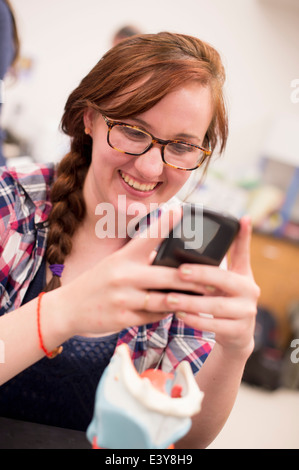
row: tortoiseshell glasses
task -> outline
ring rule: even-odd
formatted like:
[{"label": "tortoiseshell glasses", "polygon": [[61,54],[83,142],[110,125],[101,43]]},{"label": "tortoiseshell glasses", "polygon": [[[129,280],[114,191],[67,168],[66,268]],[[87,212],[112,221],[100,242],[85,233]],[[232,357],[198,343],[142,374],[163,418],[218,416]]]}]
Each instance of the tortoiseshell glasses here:
[{"label": "tortoiseshell glasses", "polygon": [[179,140],[166,140],[158,139],[148,132],[143,130],[136,126],[108,119],[105,115],[102,115],[108,127],[107,140],[110,147],[122,153],[134,156],[139,156],[144,154],[151,149],[154,144],[161,144],[161,156],[164,163],[169,166],[180,170],[191,171],[201,166],[206,159],[212,154],[210,143],[209,144],[209,150],[202,147]]}]

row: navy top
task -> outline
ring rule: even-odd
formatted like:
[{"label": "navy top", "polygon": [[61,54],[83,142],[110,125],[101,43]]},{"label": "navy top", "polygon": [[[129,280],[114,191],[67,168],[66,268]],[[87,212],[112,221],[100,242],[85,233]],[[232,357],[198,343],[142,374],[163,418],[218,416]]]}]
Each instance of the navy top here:
[{"label": "navy top", "polygon": [[[0,416],[85,431],[92,419],[96,389],[101,376],[115,350],[118,334],[114,334],[104,337],[94,338],[75,336],[63,344],[63,352],[54,359],[49,359],[45,357],[4,384],[0,388]],[[25,295],[23,304],[34,298],[42,291],[45,284],[46,265],[44,261]]]}]

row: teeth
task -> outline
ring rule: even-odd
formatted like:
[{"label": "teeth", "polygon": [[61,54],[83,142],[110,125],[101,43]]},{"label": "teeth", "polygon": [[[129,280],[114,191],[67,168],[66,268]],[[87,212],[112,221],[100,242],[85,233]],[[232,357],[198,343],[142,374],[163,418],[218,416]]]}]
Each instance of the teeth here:
[{"label": "teeth", "polygon": [[128,185],[140,191],[144,191],[144,192],[153,190],[157,185],[159,183],[145,184],[143,183],[141,184],[131,178],[126,174],[121,171],[120,172],[121,176]]}]

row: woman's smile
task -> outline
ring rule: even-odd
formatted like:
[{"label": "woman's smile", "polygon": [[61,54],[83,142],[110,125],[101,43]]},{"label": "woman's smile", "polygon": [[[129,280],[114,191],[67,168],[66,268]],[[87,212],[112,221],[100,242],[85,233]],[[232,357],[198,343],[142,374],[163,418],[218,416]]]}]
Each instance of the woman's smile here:
[{"label": "woman's smile", "polygon": [[132,176],[125,172],[121,170],[117,170],[123,182],[128,186],[139,192],[146,193],[152,193],[154,189],[158,186],[160,186],[161,182],[152,182],[154,183],[142,182],[138,181]]}]

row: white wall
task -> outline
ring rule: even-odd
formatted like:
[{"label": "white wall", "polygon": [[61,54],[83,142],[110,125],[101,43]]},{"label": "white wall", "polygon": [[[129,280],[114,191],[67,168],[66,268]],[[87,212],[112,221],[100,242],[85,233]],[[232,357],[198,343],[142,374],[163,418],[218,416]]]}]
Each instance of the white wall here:
[{"label": "white wall", "polygon": [[[153,0],[149,1],[131,0],[114,0],[110,2],[99,0],[12,0],[17,16],[22,44],[22,55],[33,58],[34,64],[32,74],[7,87],[4,111],[4,122],[31,141],[33,156],[37,161],[56,160],[61,156],[63,142],[60,138],[57,130],[65,101],[69,93],[110,46],[112,36],[117,28],[128,23],[135,24],[145,32],[155,32],[167,30],[195,35],[211,43],[220,51],[227,69],[227,96],[230,118],[230,136],[225,158],[226,165],[249,165],[259,157],[266,134],[277,116],[291,115],[299,117],[299,104],[291,101],[291,81],[299,77],[299,9],[297,0]],[[283,148],[285,137],[280,135],[279,143]]]}]

